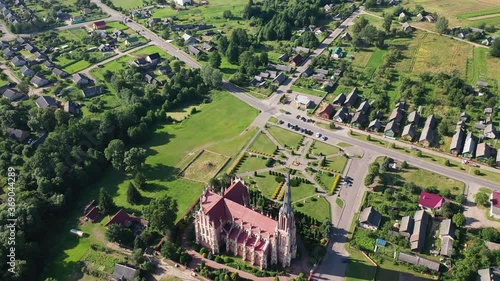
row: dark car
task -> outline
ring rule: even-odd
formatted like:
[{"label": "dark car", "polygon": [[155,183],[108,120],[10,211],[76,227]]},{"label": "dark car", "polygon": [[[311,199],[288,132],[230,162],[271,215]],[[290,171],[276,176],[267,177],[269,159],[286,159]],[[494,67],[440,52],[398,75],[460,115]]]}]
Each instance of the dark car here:
[{"label": "dark car", "polygon": [[296,118],[296,119],[300,119],[301,117],[301,115],[297,115]]}]

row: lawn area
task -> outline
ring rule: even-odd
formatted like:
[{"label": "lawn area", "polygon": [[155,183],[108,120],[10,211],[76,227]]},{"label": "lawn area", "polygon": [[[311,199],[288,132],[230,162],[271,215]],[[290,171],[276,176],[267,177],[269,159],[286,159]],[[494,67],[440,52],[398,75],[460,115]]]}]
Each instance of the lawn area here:
[{"label": "lawn area", "polygon": [[[420,186],[424,188],[431,186],[436,186],[440,189],[448,188],[451,192],[452,196],[453,195],[463,194],[465,186],[463,182],[437,174],[428,170],[421,169],[411,166],[407,169],[402,170],[387,172],[397,177],[402,177],[405,181],[409,182],[413,182]],[[383,156],[376,159],[381,164],[383,161]]]},{"label": "lawn area", "polygon": [[[238,153],[254,134],[256,130],[245,130],[257,115],[257,111],[226,92],[215,92],[211,103],[202,106],[200,112],[177,124],[168,124],[159,126],[143,147],[147,149],[148,155],[146,162],[145,173],[148,185],[144,190],[140,190],[143,199],[140,205],[131,205],[126,202],[126,193],[129,182],[126,175],[109,167],[100,181],[81,192],[81,196],[74,210],[62,224],[65,231],[53,238],[56,242],[51,253],[54,257],[48,266],[46,272],[51,273],[57,272],[56,280],[64,280],[76,270],[80,270],[77,263],[89,248],[90,243],[102,241],[102,230],[100,235],[91,235],[87,238],[80,239],[69,233],[69,229],[77,227],[78,219],[81,215],[81,207],[93,199],[97,199],[99,190],[102,186],[113,197],[116,204],[131,213],[139,214],[143,207],[153,198],[157,198],[167,194],[175,199],[178,204],[177,220],[182,216],[200,195],[203,189],[203,185],[175,177],[180,167],[187,164],[195,155],[193,152],[204,148],[208,150],[233,157]],[[93,233],[93,225],[79,228],[86,233]],[[212,120],[210,127],[206,126],[206,120]],[[235,107],[240,109],[236,112],[230,109]],[[107,222],[106,217],[103,222]]]},{"label": "lawn area", "polygon": [[336,204],[341,208],[343,208],[344,204],[344,202],[341,198],[337,197],[336,200]]},{"label": "lawn area", "polygon": [[271,135],[273,137],[279,142],[282,146],[290,148],[297,148],[303,138],[304,137],[298,134],[276,126],[271,125],[270,127],[269,125],[268,131]]},{"label": "lawn area", "polygon": [[246,156],[245,159],[240,162],[240,165],[236,171],[237,173],[241,173],[251,171],[262,169],[266,168],[266,165],[267,159],[265,159],[260,156],[252,157],[250,156]]},{"label": "lawn area", "polygon": [[193,109],[199,110],[198,109],[199,106],[191,105],[193,106],[188,106],[184,108],[182,108],[167,112],[167,115],[177,121],[181,121],[185,118],[190,115]]},{"label": "lawn area", "polygon": [[351,147],[352,145],[348,143],[342,142],[337,143],[338,146],[346,148],[344,147]]},{"label": "lawn area", "polygon": [[500,75],[495,75],[500,73],[500,59],[492,57],[489,53],[489,49],[477,47],[474,47],[473,54],[473,59],[468,60],[467,75],[467,83],[474,85],[479,80],[490,82],[496,80],[496,83],[500,83]]},{"label": "lawn area", "polygon": [[324,91],[316,90],[298,86],[292,85],[290,88],[292,91],[310,95],[322,97],[325,96],[326,92]]},{"label": "lawn area", "polygon": [[326,155],[335,154],[340,152],[340,149],[337,147],[326,144],[322,142],[316,141],[315,140],[312,146],[311,147],[311,151],[309,152],[315,155],[320,155],[318,154],[322,153],[322,155]]},{"label": "lawn area", "polygon": [[330,220],[331,216],[330,207],[328,201],[324,197],[320,196],[318,198],[314,197],[298,202],[293,205],[294,210],[301,212],[321,222],[322,222],[326,219]]},{"label": "lawn area", "polygon": [[308,197],[315,194],[316,192],[316,188],[314,185],[310,184],[301,183],[300,185],[295,187],[293,186],[291,187],[292,199],[293,202],[297,201],[306,197]]},{"label": "lawn area", "polygon": [[80,61],[75,62],[66,66],[63,70],[70,74],[73,74],[89,67],[92,65],[90,62],[84,60],[80,60]]},{"label": "lawn area", "polygon": [[135,57],[138,56],[146,56],[155,53],[159,53],[162,59],[172,59],[173,57],[164,50],[161,48],[155,45],[151,45],[153,46],[149,46],[143,47],[131,53],[131,56]]},{"label": "lawn area", "polygon": [[342,173],[347,162],[347,158],[345,156],[339,155],[341,156],[337,156],[329,158],[326,159],[326,167],[327,167],[336,171],[339,173]]},{"label": "lawn area", "polygon": [[120,7],[127,10],[145,6],[145,3],[142,1],[144,0],[111,0],[114,6],[119,7]]},{"label": "lawn area", "polygon": [[[349,246],[345,246],[350,255],[349,259],[349,263],[347,264],[346,277],[345,281],[363,281],[374,280],[375,275],[377,270],[376,266],[371,263],[368,258],[364,256],[360,250],[352,248]],[[393,281],[391,278],[386,281]]]},{"label": "lawn area", "polygon": [[327,191],[329,191],[331,188],[333,184],[334,178],[334,174],[332,173],[320,170],[317,174],[316,176],[321,182],[320,186],[321,185]]},{"label": "lawn area", "polygon": [[[272,195],[279,184],[275,179],[275,176],[272,176],[267,173],[263,173],[255,177],[251,177],[256,183],[257,188],[262,191],[263,195],[269,198],[272,198]],[[317,189],[311,184],[300,183],[300,185],[295,187],[293,185],[291,188],[292,197],[292,201],[296,201],[315,194]],[[302,175],[298,174],[299,177],[302,177]]]},{"label": "lawn area", "polygon": [[211,178],[215,177],[218,172],[223,168],[229,159],[229,157],[216,153],[211,152],[207,150],[203,150],[199,156],[192,162],[189,165],[182,174],[182,177],[190,180],[207,183]]},{"label": "lawn area", "polygon": [[265,133],[260,133],[259,135],[248,149],[252,150],[269,154],[274,154],[276,147],[275,143],[273,143]]}]

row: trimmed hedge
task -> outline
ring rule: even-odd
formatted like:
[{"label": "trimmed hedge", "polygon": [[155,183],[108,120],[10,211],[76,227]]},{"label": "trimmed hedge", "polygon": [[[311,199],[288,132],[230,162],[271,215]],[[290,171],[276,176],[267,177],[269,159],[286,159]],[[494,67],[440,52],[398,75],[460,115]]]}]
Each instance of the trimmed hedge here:
[{"label": "trimmed hedge", "polygon": [[276,198],[280,192],[282,187],[284,183],[285,182],[280,182],[276,189],[275,190],[272,196],[272,199],[276,199]]},{"label": "trimmed hedge", "polygon": [[232,174],[234,171],[238,166],[241,161],[246,155],[246,154],[242,153],[244,154],[240,155],[231,167],[227,172],[228,175]]},{"label": "trimmed hedge", "polygon": [[340,175],[337,174],[334,179],[330,192],[330,195],[332,195],[335,191],[337,187],[338,183],[340,179]]}]

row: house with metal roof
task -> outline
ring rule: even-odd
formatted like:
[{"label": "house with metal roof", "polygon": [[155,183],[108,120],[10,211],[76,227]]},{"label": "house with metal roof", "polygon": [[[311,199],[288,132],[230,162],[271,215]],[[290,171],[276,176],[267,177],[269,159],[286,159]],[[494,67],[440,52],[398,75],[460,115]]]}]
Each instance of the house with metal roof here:
[{"label": "house with metal roof", "polygon": [[359,224],[361,227],[373,230],[377,230],[380,225],[382,217],[383,216],[372,207],[369,207],[364,209],[361,213],[359,217]]},{"label": "house with metal roof", "polygon": [[472,158],[475,156],[476,146],[476,140],[472,132],[468,132],[465,141],[462,151],[462,156],[468,158]]}]

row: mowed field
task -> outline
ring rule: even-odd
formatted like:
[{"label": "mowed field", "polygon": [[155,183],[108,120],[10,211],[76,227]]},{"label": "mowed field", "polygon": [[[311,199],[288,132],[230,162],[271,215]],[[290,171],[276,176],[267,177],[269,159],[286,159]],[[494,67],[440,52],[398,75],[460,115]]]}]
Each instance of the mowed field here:
[{"label": "mowed field", "polygon": [[[420,5],[424,7],[427,12],[434,12],[443,15],[449,19],[450,26],[476,26],[482,22],[489,24],[495,24],[500,25],[500,17],[497,17],[496,21],[492,21],[493,18],[485,19],[478,19],[476,18],[485,15],[490,15],[500,8],[500,0],[419,0],[409,0],[407,1],[403,1],[404,6],[411,8],[415,8],[415,5]],[[473,17],[473,20],[469,19]]]},{"label": "mowed field", "polygon": [[[181,123],[161,125],[149,136],[149,141],[143,145],[148,154],[146,161],[145,173],[147,181],[147,187],[143,190],[139,190],[143,198],[140,205],[131,205],[126,200],[126,193],[130,180],[123,173],[109,167],[100,181],[81,192],[81,196],[73,213],[68,215],[68,220],[64,222],[64,229],[79,228],[91,235],[87,238],[80,240],[66,231],[53,238],[56,242],[50,253],[53,257],[47,267],[46,273],[57,273],[57,280],[65,280],[73,273],[81,269],[76,265],[84,256],[92,242],[99,243],[103,241],[102,232],[99,237],[91,232],[94,226],[84,227],[78,226],[78,220],[81,215],[81,208],[92,199],[97,199],[100,188],[104,188],[113,198],[118,207],[123,208],[128,212],[140,215],[142,209],[151,199],[169,195],[177,201],[178,205],[177,220],[183,215],[201,194],[204,185],[175,177],[181,168],[188,164],[200,149],[205,149],[228,156],[234,157],[255,134],[255,129],[246,129],[257,115],[257,111],[226,92],[215,92],[211,103],[202,105],[199,113],[190,116]],[[102,223],[106,223],[109,218],[103,218]],[[238,111],[232,110],[238,107]]]},{"label": "mowed field", "polygon": [[145,3],[141,0],[111,0],[111,1],[116,7],[120,7],[128,10],[129,9],[134,9],[139,8],[145,6]]},{"label": "mowed field", "polygon": [[455,70],[459,71],[464,79],[466,75],[467,60],[473,58],[473,46],[459,41],[433,34],[417,31],[412,39],[394,39],[391,44],[397,45],[400,50],[403,50],[404,59],[396,64],[396,68],[402,73],[409,73],[418,74],[427,72],[436,73],[445,72],[450,73]]}]

